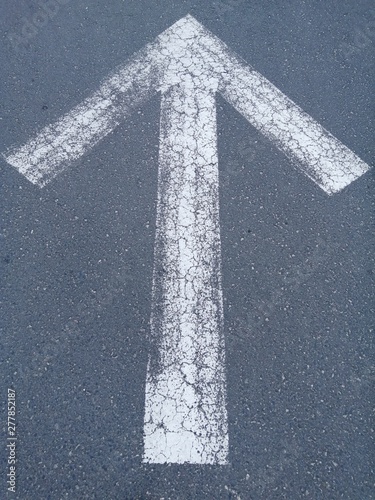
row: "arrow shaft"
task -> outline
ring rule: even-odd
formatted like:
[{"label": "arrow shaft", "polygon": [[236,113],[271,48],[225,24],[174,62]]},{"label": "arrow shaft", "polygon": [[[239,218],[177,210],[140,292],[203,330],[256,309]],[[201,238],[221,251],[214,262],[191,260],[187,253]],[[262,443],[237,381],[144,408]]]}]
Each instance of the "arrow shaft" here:
[{"label": "arrow shaft", "polygon": [[158,201],[151,317],[151,346],[146,385],[145,421],[144,426],[144,461],[154,463],[227,463],[228,446],[224,357],[223,317],[220,244],[216,115],[214,93],[209,90],[194,88],[185,83],[170,88],[162,97],[160,141]]}]

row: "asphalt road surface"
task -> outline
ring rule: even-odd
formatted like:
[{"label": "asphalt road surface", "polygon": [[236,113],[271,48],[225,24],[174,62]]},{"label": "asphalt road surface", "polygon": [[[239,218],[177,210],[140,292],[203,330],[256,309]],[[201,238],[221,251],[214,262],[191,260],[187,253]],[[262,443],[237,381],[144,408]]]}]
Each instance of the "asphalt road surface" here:
[{"label": "asphalt road surface", "polygon": [[[1,498],[38,499],[319,499],[375,499],[373,426],[374,380],[374,177],[371,168],[334,194],[329,194],[286,154],[281,143],[242,114],[223,93],[214,94],[218,128],[210,133],[196,126],[200,118],[199,102],[208,102],[194,82],[194,97],[171,92],[152,94],[132,109],[121,122],[81,154],[42,188],[22,171],[29,152],[15,169],[8,156],[92,95],[112,72],[188,13],[323,127],[370,167],[374,164],[374,81],[375,7],[372,1],[301,1],[261,0],[183,1],[2,0],[0,24],[0,117],[1,235],[0,255],[1,297]],[[179,127],[165,110],[171,103],[184,109],[184,125],[199,148],[211,148],[212,164],[219,169],[218,183],[202,189],[202,207],[211,193],[210,225],[203,227],[211,247],[193,243],[191,259],[198,245],[204,255],[215,250],[220,230],[221,258],[213,255],[210,278],[199,283],[199,272],[193,281],[201,296],[207,286],[215,290],[198,307],[189,294],[167,313],[180,321],[168,340],[156,318],[160,307],[168,310],[157,291],[169,289],[159,274],[173,272],[173,264],[162,268],[173,248],[163,228],[178,213],[156,216],[157,204],[167,192],[158,187],[158,171],[179,153]],[[207,378],[194,378],[193,404],[201,423],[197,439],[207,439],[200,461],[184,454],[184,445],[173,455],[167,436],[169,406],[152,432],[147,426],[156,421],[155,399],[163,383],[153,375],[153,355],[165,341],[170,353],[186,307],[203,326],[183,356],[206,338],[211,339],[205,354]],[[55,166],[53,132],[44,136],[46,164]],[[162,395],[166,402],[174,398],[174,372],[165,371],[167,388]],[[83,123],[82,132],[64,142],[65,152],[84,139],[89,125]],[[183,165],[187,173],[195,157],[186,154]],[[177,227],[174,234],[179,242],[188,236]],[[188,243],[178,255],[181,267]],[[176,42],[172,35],[168,50],[175,50]],[[150,444],[145,436],[149,431],[155,437]],[[96,117],[90,126],[103,127]],[[193,372],[184,372],[186,385]],[[155,371],[164,369],[160,358]],[[180,346],[171,354],[178,358]]]}]

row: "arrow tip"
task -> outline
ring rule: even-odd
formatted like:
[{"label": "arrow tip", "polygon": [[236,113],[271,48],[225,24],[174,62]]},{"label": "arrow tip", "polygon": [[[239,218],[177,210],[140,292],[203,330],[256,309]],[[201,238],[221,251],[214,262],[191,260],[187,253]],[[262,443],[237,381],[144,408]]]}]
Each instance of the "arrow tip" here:
[{"label": "arrow tip", "polygon": [[187,15],[178,20],[178,21],[171,26],[171,28],[177,28],[181,27],[186,28],[186,26],[191,26],[189,27],[197,29],[196,28],[200,29],[204,28],[202,24],[193,16],[191,14],[187,14]]}]

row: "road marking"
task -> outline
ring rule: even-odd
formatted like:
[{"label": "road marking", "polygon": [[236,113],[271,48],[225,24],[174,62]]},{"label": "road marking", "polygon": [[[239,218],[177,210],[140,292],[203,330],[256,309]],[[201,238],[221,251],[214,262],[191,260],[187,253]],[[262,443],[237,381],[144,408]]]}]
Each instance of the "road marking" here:
[{"label": "road marking", "polygon": [[205,73],[218,80],[218,91],[248,120],[296,163],[299,168],[329,194],[338,192],[368,170],[369,166],[309,116],[265,78],[246,63],[192,17],[188,15],[177,22],[138,52],[124,65],[107,78],[96,92],[52,125],[47,126],[35,137],[22,146],[6,153],[5,158],[33,183],[43,186],[90,149],[127,117],[134,108],[142,104],[160,89],[177,83],[180,77],[179,72],[184,71],[183,62],[193,60],[195,72],[201,68]]},{"label": "road marking", "polygon": [[161,111],[157,217],[152,298],[151,327],[151,348],[147,372],[144,429],[144,463],[177,463],[228,464],[228,430],[226,404],[219,214],[217,140],[215,95],[217,91],[250,122],[295,162],[299,169],[329,194],[337,193],[371,168],[295,104],[266,79],[247,64],[191,16],[186,16],[161,34],[102,83],[98,91],[55,123],[46,127],[25,145],[5,153],[5,159],[33,183],[43,187],[115,128],[135,108],[160,91],[162,95]]},{"label": "road marking", "polygon": [[183,81],[163,93],[161,113],[158,206],[154,267],[151,330],[153,344],[146,381],[145,438],[144,462],[156,463],[227,463],[228,443],[225,383],[222,291],[221,286],[218,166],[216,142],[216,117],[215,88],[207,88],[205,80],[196,80],[188,74]]}]

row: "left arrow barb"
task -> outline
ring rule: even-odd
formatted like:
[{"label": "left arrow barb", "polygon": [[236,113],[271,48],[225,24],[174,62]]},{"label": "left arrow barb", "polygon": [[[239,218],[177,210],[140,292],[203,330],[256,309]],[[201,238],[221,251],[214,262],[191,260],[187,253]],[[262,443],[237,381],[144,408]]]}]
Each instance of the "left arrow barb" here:
[{"label": "left arrow barb", "polygon": [[144,463],[167,463],[227,464],[228,460],[228,426],[227,421],[219,214],[217,141],[215,95],[217,91],[251,123],[293,160],[300,170],[329,194],[338,192],[367,171],[370,167],[297,106],[265,78],[248,65],[192,17],[187,15],[160,35],[103,82],[98,91],[55,123],[44,128],[38,135],[23,146],[6,153],[5,159],[33,183],[42,187],[115,128],[135,107],[139,106],[157,92],[161,92],[161,112],[157,215],[151,314],[151,348],[147,373],[144,430]]}]

